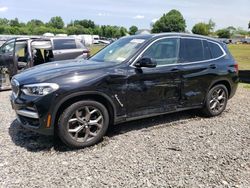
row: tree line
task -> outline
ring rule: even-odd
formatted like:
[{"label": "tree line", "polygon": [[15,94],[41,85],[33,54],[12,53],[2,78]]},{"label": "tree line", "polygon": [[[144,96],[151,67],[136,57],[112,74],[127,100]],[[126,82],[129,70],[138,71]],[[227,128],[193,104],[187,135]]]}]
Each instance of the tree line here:
[{"label": "tree line", "polygon": [[[186,22],[182,14],[177,10],[172,10],[162,16],[153,26],[152,31],[153,33],[170,32],[190,32],[186,30]],[[202,35],[209,36],[217,36],[220,38],[229,38],[233,37],[237,35],[250,35],[250,32],[244,30],[244,29],[240,28],[236,28],[232,26],[228,26],[227,28],[220,29],[216,31],[214,31],[216,24],[210,19],[208,23],[202,22],[195,24],[192,29],[192,33]],[[248,28],[250,29],[250,21],[248,24]]]},{"label": "tree line", "polygon": [[[28,35],[41,35],[47,32],[57,34],[66,34],[71,35],[86,34],[99,35],[103,37],[112,38],[118,38],[124,36],[127,34],[134,35],[138,30],[137,26],[131,26],[128,31],[125,27],[114,26],[108,25],[99,25],[95,24],[92,20],[82,19],[84,20],[72,20],[69,24],[65,24],[63,20],[60,16],[56,16],[51,18],[47,23],[37,19],[32,19],[26,23],[20,22],[17,18],[9,20],[5,18],[0,18],[0,34],[12,34],[19,35],[17,34]],[[152,33],[171,32],[190,32],[186,30],[186,21],[180,11],[174,9],[165,14],[157,21],[152,25]],[[196,34],[213,36],[217,36],[221,38],[230,38],[237,35],[250,35],[250,32],[246,31],[241,28],[236,28],[232,26],[214,31],[216,24],[210,19],[208,23],[202,22],[195,24],[192,29],[192,33]],[[250,20],[247,27],[250,29]]]},{"label": "tree line", "polygon": [[5,34],[12,35],[10,34],[21,35],[41,35],[45,33],[64,34],[72,35],[85,34],[99,35],[104,37],[111,38],[118,38],[124,36],[128,33],[132,35],[136,33],[138,29],[136,26],[131,26],[128,31],[125,27],[112,26],[110,25],[99,25],[95,24],[92,20],[82,19],[84,20],[75,20],[66,25],[63,20],[60,16],[50,18],[49,22],[45,23],[42,21],[37,19],[33,19],[27,22],[28,23],[20,22],[17,18],[9,20],[5,18],[0,18],[0,34]]}]

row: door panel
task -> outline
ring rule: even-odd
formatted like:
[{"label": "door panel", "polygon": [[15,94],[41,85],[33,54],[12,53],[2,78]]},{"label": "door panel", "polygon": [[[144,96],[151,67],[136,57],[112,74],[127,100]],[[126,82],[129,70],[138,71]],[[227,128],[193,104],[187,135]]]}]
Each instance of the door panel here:
[{"label": "door panel", "polygon": [[177,107],[179,103],[180,97],[180,89],[181,79],[180,75],[179,66],[177,63],[179,51],[179,38],[166,38],[158,39],[151,43],[145,50],[140,57],[143,58],[149,58],[157,63],[157,67],[153,68],[140,68],[130,67],[128,74],[128,87],[127,98],[128,104],[127,113],[129,117],[133,117],[161,113],[169,111],[174,111]]},{"label": "door panel", "polygon": [[53,42],[53,48],[54,60],[61,60],[74,59],[83,53],[83,50],[79,49],[77,49],[76,40],[71,38],[67,38],[59,39],[61,38],[56,39],[56,38],[52,40]]},{"label": "door panel", "polygon": [[199,105],[203,104],[205,95],[210,84],[214,78],[215,76],[209,67],[209,63],[198,63],[194,64],[187,64],[182,65],[181,69],[182,79],[182,103],[184,107],[190,107]]},{"label": "door panel", "polygon": [[54,58],[54,60],[63,60],[74,59],[79,56],[83,53],[83,49],[63,49],[61,50],[53,50]]},{"label": "door panel", "polygon": [[209,48],[207,40],[202,39],[186,38],[182,38],[180,45],[180,54],[182,82],[181,96],[182,100],[181,101],[183,107],[190,107],[202,105],[207,92],[209,86],[212,82],[217,77],[216,72],[216,66],[217,62],[212,60],[211,61],[212,56]]},{"label": "door panel", "polygon": [[130,67],[128,72],[127,91],[127,111],[128,117],[134,117],[148,115],[156,113],[160,113],[168,111],[172,111],[176,109],[180,98],[180,72],[178,70],[177,64],[173,66],[169,66],[152,68],[147,68],[137,69]]},{"label": "door panel", "polygon": [[25,41],[16,41],[15,46],[15,61],[14,61],[17,67],[17,73],[18,73],[24,70],[25,69],[29,68],[29,57],[30,55],[28,49],[28,44],[27,40],[23,40]]},{"label": "door panel", "polygon": [[4,67],[8,68],[8,72],[11,78],[13,76],[17,73],[17,68],[14,62],[14,57],[13,53],[6,53],[8,54],[3,54],[1,57],[1,61],[4,62],[5,66],[4,64]]},{"label": "door panel", "polygon": [[15,39],[11,40],[2,45],[0,49],[0,66],[3,68],[7,68],[10,76],[11,77],[17,73],[17,68],[14,60],[15,60],[14,54],[15,44]]}]

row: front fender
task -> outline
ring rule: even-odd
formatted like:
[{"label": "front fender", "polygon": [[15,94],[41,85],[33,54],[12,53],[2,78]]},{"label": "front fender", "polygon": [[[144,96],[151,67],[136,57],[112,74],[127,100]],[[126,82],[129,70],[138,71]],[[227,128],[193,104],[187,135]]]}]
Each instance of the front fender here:
[{"label": "front fender", "polygon": [[51,111],[52,118],[51,123],[51,125],[54,125],[56,121],[58,111],[63,104],[68,101],[77,97],[82,97],[84,98],[86,96],[99,96],[105,98],[109,103],[112,106],[113,112],[114,117],[116,117],[117,111],[117,107],[113,100],[112,101],[112,96],[110,96],[104,93],[96,91],[82,91],[74,93],[73,93],[63,97],[63,98],[56,102],[56,104]]}]

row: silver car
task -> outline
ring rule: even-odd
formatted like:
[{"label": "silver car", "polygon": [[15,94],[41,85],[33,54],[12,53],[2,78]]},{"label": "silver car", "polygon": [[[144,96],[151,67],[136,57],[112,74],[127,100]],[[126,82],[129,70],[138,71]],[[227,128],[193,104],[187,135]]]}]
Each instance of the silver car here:
[{"label": "silver car", "polygon": [[89,55],[90,51],[82,44],[80,40],[73,38],[60,38],[54,37],[56,38],[51,38],[53,52],[54,58],[55,61],[60,60],[74,59],[79,56],[81,55],[82,57],[87,58]]}]

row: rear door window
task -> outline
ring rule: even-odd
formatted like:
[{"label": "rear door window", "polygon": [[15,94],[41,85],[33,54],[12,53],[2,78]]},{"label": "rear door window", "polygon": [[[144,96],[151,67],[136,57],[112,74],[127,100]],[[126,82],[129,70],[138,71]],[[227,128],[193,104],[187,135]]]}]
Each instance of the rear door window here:
[{"label": "rear door window", "polygon": [[53,39],[54,47],[55,50],[70,49],[76,49],[76,44],[75,39]]},{"label": "rear door window", "polygon": [[208,44],[212,55],[212,58],[216,58],[221,57],[224,53],[220,47],[219,44],[218,44],[214,42],[210,42],[209,40]]},{"label": "rear door window", "polygon": [[194,62],[206,60],[205,59],[203,44],[202,40],[198,39],[194,39],[184,38],[182,40],[181,38],[180,53],[179,58],[181,63]]}]

